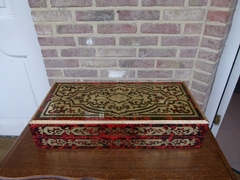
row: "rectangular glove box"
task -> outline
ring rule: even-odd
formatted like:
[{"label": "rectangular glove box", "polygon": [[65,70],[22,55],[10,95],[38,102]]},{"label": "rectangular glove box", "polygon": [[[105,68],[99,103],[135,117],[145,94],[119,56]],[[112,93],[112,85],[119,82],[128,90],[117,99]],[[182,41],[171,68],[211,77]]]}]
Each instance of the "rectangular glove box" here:
[{"label": "rectangular glove box", "polygon": [[202,144],[208,128],[208,121],[201,111],[184,82],[133,82],[129,83],[117,82],[95,82],[93,83],[55,83],[38,109],[30,121],[29,124],[33,137],[35,143],[38,148],[200,148]]}]

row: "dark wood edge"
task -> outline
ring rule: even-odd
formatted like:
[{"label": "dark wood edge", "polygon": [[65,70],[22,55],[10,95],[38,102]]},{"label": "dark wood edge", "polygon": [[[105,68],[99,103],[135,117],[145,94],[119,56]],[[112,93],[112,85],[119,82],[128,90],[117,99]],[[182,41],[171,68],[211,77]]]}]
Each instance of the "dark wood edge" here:
[{"label": "dark wood edge", "polygon": [[224,165],[228,173],[230,178],[232,179],[230,180],[238,180],[229,164],[221,149],[211,131],[212,130],[208,130],[208,133],[209,137],[211,140],[214,146],[214,147],[218,153],[220,157],[221,158]]},{"label": "dark wood edge", "polygon": [[42,179],[47,180],[104,180],[104,179],[88,178],[89,177],[77,178],[73,178],[62,176],[46,175],[35,175],[37,176],[33,176],[17,177],[16,178],[10,177],[11,178],[5,177],[1,177],[0,175],[0,180],[44,180]]},{"label": "dark wood edge", "polygon": [[[217,142],[210,129],[207,132],[212,143],[213,143],[214,147],[218,153],[228,173],[230,178],[233,180],[238,180],[229,164],[226,158],[220,148]],[[10,149],[7,153],[5,157],[0,161],[0,170],[4,165],[15,150],[16,148],[24,137],[27,132],[29,129],[28,124],[24,129],[20,136],[19,136]],[[35,179],[40,177],[34,176],[28,178]],[[67,178],[65,177],[54,177],[57,178]]]},{"label": "dark wood edge", "polygon": [[27,132],[29,127],[28,128],[28,124],[24,129],[20,135],[13,144],[6,154],[0,162],[0,170],[1,170],[3,166],[15,150],[16,148],[19,144]]}]

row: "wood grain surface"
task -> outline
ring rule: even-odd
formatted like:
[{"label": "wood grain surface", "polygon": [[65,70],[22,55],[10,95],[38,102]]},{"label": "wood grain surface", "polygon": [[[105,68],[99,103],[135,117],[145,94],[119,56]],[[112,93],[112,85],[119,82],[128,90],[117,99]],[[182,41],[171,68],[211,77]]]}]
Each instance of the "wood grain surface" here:
[{"label": "wood grain surface", "polygon": [[38,175],[48,175],[63,176],[71,178],[76,178],[85,177],[101,179],[138,179],[136,180],[145,179],[158,180],[162,179],[207,180],[235,180],[236,178],[228,163],[211,132],[208,131],[206,138],[201,149],[37,149],[33,141],[30,130],[27,126],[26,128],[17,141],[11,150],[7,155],[0,163],[0,179],[4,177],[22,177]]}]

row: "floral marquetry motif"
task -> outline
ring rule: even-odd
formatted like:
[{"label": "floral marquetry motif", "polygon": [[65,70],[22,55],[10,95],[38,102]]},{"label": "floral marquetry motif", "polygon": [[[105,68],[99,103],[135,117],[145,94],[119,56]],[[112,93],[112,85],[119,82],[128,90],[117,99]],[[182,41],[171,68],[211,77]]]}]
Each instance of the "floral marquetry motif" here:
[{"label": "floral marquetry motif", "polygon": [[170,134],[177,135],[197,135],[199,131],[199,127],[175,127],[174,129],[162,127],[134,127],[134,130],[130,127],[120,128],[118,127],[114,128],[94,127],[74,127],[70,129],[69,127],[64,128],[53,126],[51,127],[47,126],[43,128],[41,127],[38,128],[39,134],[42,134],[56,136],[60,136],[64,134],[70,135],[71,134],[77,136],[83,136],[83,135],[87,136],[108,135],[172,135]]},{"label": "floral marquetry motif", "polygon": [[79,83],[77,84],[59,84],[51,93],[44,105],[44,108],[39,117],[34,117],[39,119],[52,118],[59,118],[57,119],[68,118],[89,119],[93,118],[116,119],[126,118],[129,119],[144,119],[174,118],[172,119],[189,117],[194,119],[198,118],[200,114],[194,102],[191,101],[191,96],[186,91],[186,87],[181,84],[173,83],[138,83],[134,84],[126,83],[107,83],[103,84],[83,83]]},{"label": "floral marquetry motif", "polygon": [[58,146],[60,147],[65,146],[69,147],[73,146],[86,147],[110,147],[115,148],[122,147],[126,147],[130,148],[135,147],[149,147],[147,146],[155,147],[153,146],[160,147],[164,147],[168,146],[177,147],[186,147],[195,145],[197,143],[195,139],[189,140],[191,139],[173,139],[172,141],[160,139],[137,139],[125,140],[119,139],[115,141],[113,140],[108,140],[82,139],[77,139],[73,140],[69,139],[70,140],[56,139],[46,139],[48,140],[43,139],[41,143],[45,146]]},{"label": "floral marquetry motif", "polygon": [[181,82],[155,82],[119,83],[56,83],[51,89],[43,102],[29,123],[36,146],[40,148],[77,148],[81,147],[98,148],[185,148],[192,147],[199,148],[202,144],[208,128],[208,122],[196,103],[185,84]]}]

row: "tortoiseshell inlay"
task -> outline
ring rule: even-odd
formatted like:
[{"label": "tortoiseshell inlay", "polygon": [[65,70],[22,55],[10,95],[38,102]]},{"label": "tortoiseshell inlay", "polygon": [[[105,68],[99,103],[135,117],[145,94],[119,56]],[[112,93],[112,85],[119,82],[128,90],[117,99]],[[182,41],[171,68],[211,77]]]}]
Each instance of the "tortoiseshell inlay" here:
[{"label": "tortoiseshell inlay", "polygon": [[202,113],[194,100],[184,82],[146,82],[124,83],[116,82],[114,83],[56,83],[49,92],[41,105],[29,123],[36,146],[40,148],[139,148],[187,148],[192,147],[197,148],[201,147],[208,128],[208,122],[206,118]]},{"label": "tortoiseshell inlay", "polygon": [[142,120],[169,120],[173,119],[178,120],[184,119],[195,120],[202,120],[204,119],[192,98],[183,83],[166,83],[56,83],[42,105],[42,107],[32,120],[43,120],[47,119],[52,120],[72,120],[73,118],[76,120]]},{"label": "tortoiseshell inlay", "polygon": [[106,147],[106,146],[115,148],[124,147],[130,147],[128,148],[135,147],[150,147],[148,146],[155,147],[171,146],[174,147],[185,147],[194,146],[198,142],[194,139],[189,139],[185,138],[187,139],[175,139],[171,140],[165,139],[167,140],[159,139],[130,139],[132,140],[123,139],[125,140],[119,139],[115,141],[110,139],[105,140],[105,139],[100,140],[90,139],[77,139],[73,140],[69,139],[70,140],[58,139],[43,139],[41,143],[45,146],[53,146],[60,147],[64,146],[71,147],[73,146],[78,147]]}]

